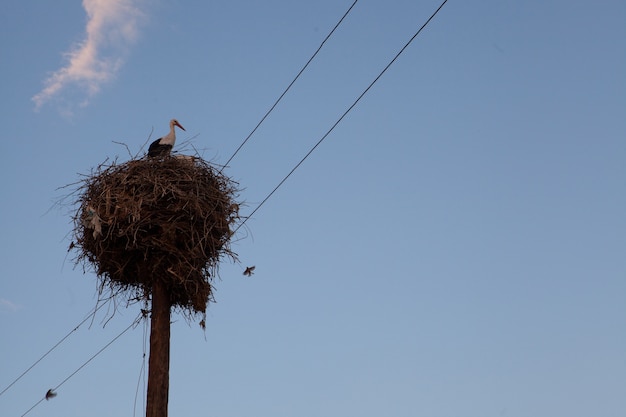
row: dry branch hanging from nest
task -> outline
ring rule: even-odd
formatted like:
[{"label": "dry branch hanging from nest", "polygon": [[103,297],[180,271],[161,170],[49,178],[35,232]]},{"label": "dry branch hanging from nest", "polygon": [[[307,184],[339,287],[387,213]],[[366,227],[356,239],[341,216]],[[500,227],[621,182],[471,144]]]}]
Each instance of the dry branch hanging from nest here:
[{"label": "dry branch hanging from nest", "polygon": [[148,298],[154,280],[161,280],[166,284],[172,305],[191,313],[204,313],[208,302],[213,300],[212,279],[216,276],[219,260],[226,256],[236,261],[236,255],[229,249],[233,228],[239,223],[238,203],[234,200],[238,195],[237,184],[199,157],[167,157],[163,158],[144,158],[120,164],[114,163],[100,166],[93,174],[83,180],[79,190],[78,209],[74,217],[74,236],[75,248],[78,252],[77,262],[92,266],[100,279],[100,291],[107,287],[116,290],[134,290],[136,298]]}]

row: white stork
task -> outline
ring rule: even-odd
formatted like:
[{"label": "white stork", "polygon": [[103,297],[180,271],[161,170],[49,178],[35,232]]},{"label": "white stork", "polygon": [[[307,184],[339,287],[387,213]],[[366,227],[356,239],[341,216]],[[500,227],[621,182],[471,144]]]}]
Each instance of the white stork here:
[{"label": "white stork", "polygon": [[160,157],[164,156],[169,155],[174,145],[176,140],[175,131],[176,126],[180,128],[184,131],[186,130],[183,127],[175,118],[170,121],[170,132],[165,136],[156,140],[149,146],[148,155],[150,157]]}]

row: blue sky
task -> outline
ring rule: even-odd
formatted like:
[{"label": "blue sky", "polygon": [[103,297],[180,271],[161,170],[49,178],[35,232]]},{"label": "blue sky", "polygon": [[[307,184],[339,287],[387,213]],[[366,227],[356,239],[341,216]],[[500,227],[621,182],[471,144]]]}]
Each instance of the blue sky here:
[{"label": "blue sky", "polygon": [[[175,314],[173,324],[169,415],[203,416],[396,417],[509,416],[622,416],[626,410],[626,265],[623,257],[626,249],[626,5],[619,1],[565,1],[521,2],[505,1],[450,2],[325,141],[248,223],[233,247],[242,264],[223,263],[215,303],[209,306],[206,332]],[[68,191],[57,188],[74,182],[108,157],[128,158],[123,142],[135,153],[149,138],[166,134],[169,118],[176,117],[186,128],[177,141],[190,140],[206,159],[224,164],[307,60],[353,1],[192,2],[147,0],[26,2],[9,0],[0,5],[3,141],[0,275],[1,391],[81,321],[96,304],[96,277],[73,266],[67,252],[73,207],[54,205]],[[322,136],[439,5],[436,1],[360,1],[281,103],[225,170],[239,184],[249,213]],[[129,331],[61,386],[55,399],[40,404],[27,415],[104,416],[143,414],[141,373],[145,331],[143,324]],[[121,305],[114,316],[103,309],[0,397],[0,414],[19,417],[132,322],[141,307]],[[241,276],[246,265],[257,265],[253,278]]]}]

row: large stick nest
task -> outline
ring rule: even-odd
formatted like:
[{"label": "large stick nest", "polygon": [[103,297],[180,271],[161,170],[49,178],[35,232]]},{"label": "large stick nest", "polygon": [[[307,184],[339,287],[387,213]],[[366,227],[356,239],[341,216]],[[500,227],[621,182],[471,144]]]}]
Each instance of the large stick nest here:
[{"label": "large stick nest", "polygon": [[236,184],[200,157],[166,157],[157,159],[146,158],[120,163],[103,164],[83,180],[79,189],[78,210],[74,217],[74,246],[78,253],[77,262],[93,267],[100,280],[100,291],[106,288],[125,291],[134,290],[128,299],[149,299],[154,280],[161,280],[167,287],[172,306],[181,308],[189,313],[205,313],[208,301],[213,301],[212,279],[217,275],[219,261],[225,256],[236,261],[236,255],[229,248],[234,226],[239,223],[239,205],[234,201],[238,192]]}]

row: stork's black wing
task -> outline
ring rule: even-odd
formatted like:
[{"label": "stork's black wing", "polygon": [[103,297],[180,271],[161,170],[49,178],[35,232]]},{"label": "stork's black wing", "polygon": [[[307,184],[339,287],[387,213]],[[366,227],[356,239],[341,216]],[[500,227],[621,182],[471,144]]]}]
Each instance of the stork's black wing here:
[{"label": "stork's black wing", "polygon": [[165,145],[160,143],[160,139],[158,139],[151,143],[149,147],[148,152],[148,156],[151,157],[158,157],[167,155],[171,152],[172,146],[173,145]]}]

